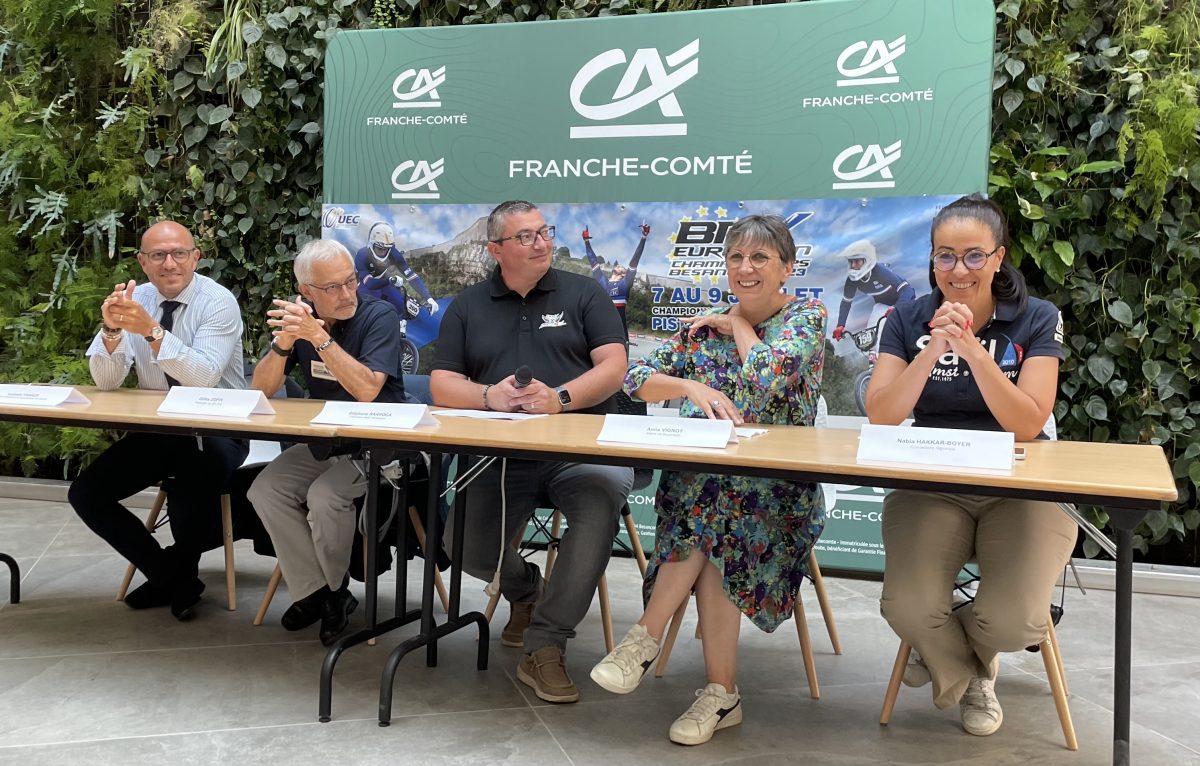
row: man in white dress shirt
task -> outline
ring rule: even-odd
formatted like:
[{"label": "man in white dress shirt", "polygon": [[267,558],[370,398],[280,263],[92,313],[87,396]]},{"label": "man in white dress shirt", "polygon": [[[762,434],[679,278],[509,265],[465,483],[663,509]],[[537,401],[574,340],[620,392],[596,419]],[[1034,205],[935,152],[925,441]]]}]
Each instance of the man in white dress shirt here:
[{"label": "man in white dress shirt", "polygon": [[[204,587],[197,575],[200,553],[221,544],[219,500],[227,482],[246,457],[248,445],[244,440],[131,432],[116,442],[84,469],[69,490],[69,502],[83,522],[146,575],[147,582],[127,594],[125,603],[133,609],[168,606],[179,621],[192,618]],[[100,307],[103,326],[86,352],[94,382],[102,389],[117,389],[134,367],[139,389],[165,390],[174,385],[245,389],[241,340],[243,326],[237,301],[227,289],[195,271],[201,255],[190,232],[180,224],[163,220],[144,232],[137,258],[149,282],[118,284]],[[161,481],[167,490],[169,519],[175,544],[162,548],[140,520],[121,504],[122,500]]]}]

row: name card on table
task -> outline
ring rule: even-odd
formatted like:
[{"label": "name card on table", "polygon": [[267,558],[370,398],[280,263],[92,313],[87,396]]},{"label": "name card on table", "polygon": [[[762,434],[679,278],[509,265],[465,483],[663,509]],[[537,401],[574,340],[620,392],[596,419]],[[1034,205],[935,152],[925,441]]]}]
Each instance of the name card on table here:
[{"label": "name card on table", "polygon": [[632,415],[607,414],[597,441],[641,445],[657,445],[687,447],[723,448],[730,443],[736,443],[738,439],[732,421],[691,418],[661,418]]},{"label": "name card on table", "polygon": [[438,421],[430,414],[427,406],[422,404],[398,403],[368,403],[337,401],[328,401],[319,414],[311,420],[312,424],[340,425],[379,429],[396,429],[405,430],[424,425],[438,425]]},{"label": "name card on table", "polygon": [[857,457],[858,463],[883,463],[917,465],[933,470],[944,469],[966,469],[992,471],[1007,471],[1012,469],[1014,458],[1014,435],[1010,432],[894,426],[866,424],[861,427]]},{"label": "name card on table", "polygon": [[189,415],[230,418],[246,418],[254,414],[264,415],[275,414],[275,410],[261,391],[250,389],[234,389],[173,386],[169,391],[157,410],[158,414]]},{"label": "name card on table", "polygon": [[57,407],[63,404],[90,404],[90,400],[70,386],[62,386],[15,384],[0,384],[0,404],[5,405],[40,407]]}]

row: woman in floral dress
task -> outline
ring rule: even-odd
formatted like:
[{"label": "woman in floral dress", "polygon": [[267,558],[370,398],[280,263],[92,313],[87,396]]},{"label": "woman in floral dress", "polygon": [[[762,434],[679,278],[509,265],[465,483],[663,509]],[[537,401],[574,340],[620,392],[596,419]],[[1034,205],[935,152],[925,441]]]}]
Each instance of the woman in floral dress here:
[{"label": "woman in floral dress", "polygon": [[[824,506],[818,484],[669,471],[662,475],[656,501],[659,516],[655,550],[646,578],[650,595],[644,615],[620,643],[590,674],[601,687],[619,694],[634,691],[657,656],[662,636],[673,613],[695,589],[708,683],[691,706],[670,728],[670,740],[684,745],[707,742],[715,730],[742,722],[742,710],[735,680],[737,644],[742,613],[763,631],[772,632],[791,615],[796,594],[807,571],[807,558],[824,525]],[[684,398],[680,416],[731,420],[735,423],[814,424],[822,368],[826,310],[819,301],[794,299],[781,292],[795,260],[795,247],[785,222],[777,216],[751,215],[730,227],[725,246],[729,286],[737,303],[685,321],[687,326],[648,356],[630,366],[625,385],[630,394],[647,401]]]}]

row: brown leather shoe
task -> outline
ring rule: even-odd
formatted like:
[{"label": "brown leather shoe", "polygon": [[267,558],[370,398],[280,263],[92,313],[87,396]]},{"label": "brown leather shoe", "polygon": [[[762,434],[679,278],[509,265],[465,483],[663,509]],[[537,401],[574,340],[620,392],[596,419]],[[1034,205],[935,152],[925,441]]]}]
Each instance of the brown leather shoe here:
[{"label": "brown leather shoe", "polygon": [[579,697],[577,688],[566,672],[563,654],[557,647],[550,646],[539,649],[531,654],[525,654],[517,668],[517,678],[533,689],[537,697],[548,702],[559,703],[575,703]]},{"label": "brown leather shoe", "polygon": [[529,627],[535,603],[531,602],[510,602],[510,619],[501,632],[501,642],[504,647],[523,648],[523,637],[525,630]]}]

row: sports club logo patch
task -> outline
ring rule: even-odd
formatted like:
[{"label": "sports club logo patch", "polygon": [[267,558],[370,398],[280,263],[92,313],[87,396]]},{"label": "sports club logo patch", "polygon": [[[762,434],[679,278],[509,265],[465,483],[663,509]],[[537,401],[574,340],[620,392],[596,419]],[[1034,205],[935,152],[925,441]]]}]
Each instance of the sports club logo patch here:
[{"label": "sports club logo patch", "polygon": [[566,327],[566,323],[564,317],[565,312],[561,312],[556,314],[542,314],[542,323],[538,329],[562,327]]},{"label": "sports club logo patch", "polygon": [[[655,103],[664,118],[682,118],[684,114],[674,92],[698,74],[700,40],[696,39],[663,57],[656,48],[638,48],[630,59],[620,47],[604,51],[587,62],[576,74],[570,86],[571,105],[579,115],[594,122],[606,122],[620,119]],[[687,123],[680,121],[648,124],[598,125],[571,126],[570,134],[571,139],[594,138],[672,136],[687,136]],[[627,65],[621,80],[606,103],[596,104],[584,103],[583,92],[595,78],[608,70],[621,65]],[[640,90],[634,90],[644,78],[650,83]]]}]

